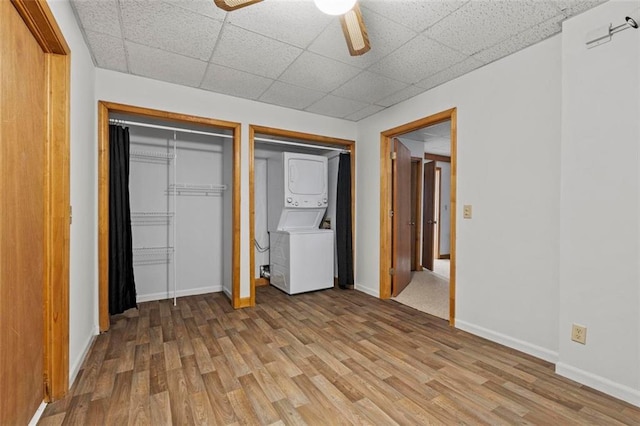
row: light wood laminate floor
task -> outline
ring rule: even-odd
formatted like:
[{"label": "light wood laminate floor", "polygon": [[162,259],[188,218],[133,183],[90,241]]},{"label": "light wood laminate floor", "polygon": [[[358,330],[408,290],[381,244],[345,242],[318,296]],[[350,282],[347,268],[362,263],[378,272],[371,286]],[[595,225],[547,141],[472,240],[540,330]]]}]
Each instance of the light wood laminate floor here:
[{"label": "light wood laminate floor", "polygon": [[330,290],[290,297],[272,287],[257,288],[257,307],[233,311],[226,297],[219,293],[178,299],[177,308],[169,301],[140,303],[139,308],[113,318],[111,331],[97,337],[67,398],[48,406],[39,424],[103,425],[228,424],[412,424],[542,424],[547,425],[640,424],[640,409],[556,375],[551,364],[449,327],[445,321],[391,301],[382,301],[356,291]]}]

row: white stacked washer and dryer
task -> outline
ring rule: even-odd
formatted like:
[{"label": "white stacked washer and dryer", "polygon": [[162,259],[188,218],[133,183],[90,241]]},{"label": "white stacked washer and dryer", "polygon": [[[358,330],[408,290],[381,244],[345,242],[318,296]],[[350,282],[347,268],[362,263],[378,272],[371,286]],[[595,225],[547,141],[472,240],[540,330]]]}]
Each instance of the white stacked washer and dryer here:
[{"label": "white stacked washer and dryer", "polygon": [[270,159],[267,172],[268,212],[268,226],[270,245],[270,284],[289,294],[294,294],[324,289],[333,287],[334,245],[333,229],[318,229],[328,205],[328,171],[327,158],[323,156],[285,152],[280,156]]}]

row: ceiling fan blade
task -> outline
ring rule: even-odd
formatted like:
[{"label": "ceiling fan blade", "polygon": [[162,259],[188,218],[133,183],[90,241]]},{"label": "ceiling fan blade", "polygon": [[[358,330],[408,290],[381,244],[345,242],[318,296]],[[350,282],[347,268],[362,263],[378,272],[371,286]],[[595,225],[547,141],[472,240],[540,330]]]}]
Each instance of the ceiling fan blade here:
[{"label": "ceiling fan blade", "polygon": [[220,8],[226,11],[233,11],[262,1],[264,0],[214,0],[214,3]]},{"label": "ceiling fan blade", "polygon": [[340,17],[342,28],[348,47],[351,56],[358,56],[370,51],[370,46],[369,39],[359,6],[356,4],[351,10]]}]

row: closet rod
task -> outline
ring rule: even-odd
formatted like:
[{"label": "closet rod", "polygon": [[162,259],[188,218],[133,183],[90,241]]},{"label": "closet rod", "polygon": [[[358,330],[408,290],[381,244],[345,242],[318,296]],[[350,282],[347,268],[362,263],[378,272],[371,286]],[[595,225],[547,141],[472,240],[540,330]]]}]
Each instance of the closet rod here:
[{"label": "closet rod", "polygon": [[129,125],[167,130],[176,131],[187,133],[196,134],[215,136],[226,138],[233,138],[233,135],[229,135],[210,132],[201,131],[181,128],[159,125],[137,122],[125,120],[115,119],[109,119],[110,124],[123,125]]},{"label": "closet rod", "polygon": [[349,150],[342,148],[333,147],[321,145],[308,144],[288,141],[277,140],[259,137],[255,137],[254,140],[257,141],[286,145],[299,146],[307,148],[327,150],[345,152],[349,152]]}]

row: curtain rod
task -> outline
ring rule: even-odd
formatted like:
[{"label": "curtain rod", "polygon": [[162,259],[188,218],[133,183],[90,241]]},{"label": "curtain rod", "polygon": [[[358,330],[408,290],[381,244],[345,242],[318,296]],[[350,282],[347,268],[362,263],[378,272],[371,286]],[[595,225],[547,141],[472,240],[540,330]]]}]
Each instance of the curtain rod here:
[{"label": "curtain rod", "polygon": [[278,140],[271,139],[258,137],[254,137],[255,141],[265,142],[279,144],[297,146],[314,149],[318,149],[334,151],[346,152],[346,153],[350,152],[348,149],[332,147],[321,145],[307,144],[295,142]]},{"label": "curtain rod", "polygon": [[124,125],[130,125],[144,127],[166,130],[177,131],[186,133],[206,135],[215,136],[226,138],[233,138],[233,135],[229,135],[210,132],[201,131],[181,128],[159,125],[137,122],[125,120],[115,119],[109,119],[109,124]]}]

